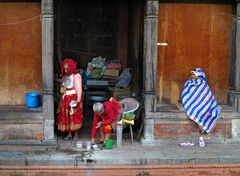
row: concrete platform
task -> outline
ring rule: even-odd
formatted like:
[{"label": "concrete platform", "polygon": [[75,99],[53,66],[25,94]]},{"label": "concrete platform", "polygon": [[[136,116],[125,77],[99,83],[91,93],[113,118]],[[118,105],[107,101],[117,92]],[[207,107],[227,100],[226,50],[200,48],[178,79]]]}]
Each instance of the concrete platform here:
[{"label": "concrete platform", "polygon": [[0,144],[8,144],[12,143],[15,144],[21,144],[21,141],[24,141],[24,143],[34,144],[38,144],[42,143],[44,136],[44,120],[42,111],[42,107],[35,108],[31,108],[31,109],[24,106],[0,106]]},{"label": "concrete platform", "polygon": [[[6,140],[0,147],[0,176],[13,176],[13,173],[25,173],[20,176],[40,176],[59,175],[63,176],[82,175],[133,175],[192,175],[240,175],[240,155],[239,138],[225,138],[214,135],[206,138],[206,147],[202,148],[198,147],[198,136],[189,132],[185,134],[187,140],[194,142],[196,146],[190,147],[182,147],[178,144],[186,138],[168,138],[168,140],[146,140],[142,139],[143,143],[136,141],[131,145],[130,136],[124,135],[123,146],[119,148],[115,146],[111,150],[105,149],[98,151],[88,150],[84,148],[80,149],[76,148],[76,141],[62,141],[63,134],[57,133],[58,137],[54,140],[55,142],[44,145],[43,143],[25,143],[22,139],[17,145],[13,145],[10,140]],[[83,125],[87,128],[80,129],[80,141],[84,143],[91,139],[91,126]],[[163,111],[158,118],[162,121],[165,117]],[[223,115],[223,120],[229,119],[226,111],[226,119]],[[167,123],[175,118],[172,118],[164,121]],[[182,113],[177,113],[180,117]],[[89,124],[85,120],[84,123]],[[170,114],[172,116],[176,113]],[[112,137],[115,138],[114,134]]]},{"label": "concrete platform", "polygon": [[[62,141],[60,138],[57,145],[53,146],[36,146],[24,145],[0,145],[0,176],[61,176],[90,175],[96,176],[101,175],[111,175],[116,176],[121,175],[130,176],[134,175],[141,176],[148,176],[152,175],[167,176],[173,175],[178,176],[182,175],[187,176],[199,175],[204,176],[214,175],[223,176],[233,176],[240,175],[240,150],[239,143],[230,142],[220,143],[214,143],[206,140],[207,144],[205,148],[200,148],[197,143],[192,147],[181,147],[177,141],[173,141],[170,143],[164,143],[156,145],[142,145],[138,142],[134,142],[134,144],[130,144],[128,140],[124,140],[124,144],[120,149],[115,146],[111,149],[104,149],[99,151],[95,151],[84,149],[80,149],[76,148],[76,142],[72,141]],[[83,142],[87,141],[85,138]]]},{"label": "concrete platform", "polygon": [[95,166],[128,165],[156,165],[173,164],[233,164],[240,163],[240,150],[239,143],[207,143],[206,147],[200,148],[197,143],[194,147],[181,147],[178,142],[166,143],[149,146],[144,145],[144,146],[137,142],[133,144],[125,143],[121,148],[113,147],[113,149],[104,149],[99,151],[95,151],[84,149],[80,149],[76,148],[76,142],[72,141],[59,141],[57,146],[46,146],[2,145],[0,147],[0,166],[71,166],[75,167],[82,166]]}]

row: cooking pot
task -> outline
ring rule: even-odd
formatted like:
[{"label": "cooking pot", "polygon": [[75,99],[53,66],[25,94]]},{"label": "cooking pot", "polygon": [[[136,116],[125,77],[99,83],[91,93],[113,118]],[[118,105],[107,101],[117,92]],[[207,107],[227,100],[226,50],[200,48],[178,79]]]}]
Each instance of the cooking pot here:
[{"label": "cooking pot", "polygon": [[92,144],[92,149],[95,151],[101,150],[102,148],[102,144]]}]

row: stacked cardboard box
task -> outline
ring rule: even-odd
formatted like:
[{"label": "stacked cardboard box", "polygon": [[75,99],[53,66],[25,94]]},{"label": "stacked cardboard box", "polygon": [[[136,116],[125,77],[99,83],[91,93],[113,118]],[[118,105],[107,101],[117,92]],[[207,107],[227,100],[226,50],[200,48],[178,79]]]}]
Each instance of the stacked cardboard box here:
[{"label": "stacked cardboard box", "polygon": [[115,63],[116,62],[112,62],[108,64],[107,65],[103,75],[103,79],[108,80],[109,84],[114,87],[117,81],[118,81],[119,73],[121,69],[121,64],[117,62]]}]

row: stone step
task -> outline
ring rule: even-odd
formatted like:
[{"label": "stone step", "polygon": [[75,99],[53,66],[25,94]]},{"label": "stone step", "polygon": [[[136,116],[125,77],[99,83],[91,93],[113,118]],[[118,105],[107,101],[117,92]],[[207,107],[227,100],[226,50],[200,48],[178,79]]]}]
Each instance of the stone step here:
[{"label": "stone step", "polygon": [[[193,140],[197,140],[200,135],[197,124],[188,118],[185,112],[175,105],[158,105],[157,108],[158,112],[153,112],[148,114],[148,119],[145,119],[145,123],[148,123],[149,129],[153,128],[153,131],[148,133],[152,135],[155,142],[169,142],[174,141]],[[213,131],[204,136],[211,141],[217,142],[234,141],[240,141],[240,132],[239,128],[240,122],[240,113],[234,112],[233,108],[229,106],[222,106],[222,110],[220,115],[217,121],[216,126]]]},{"label": "stone step", "polygon": [[[185,119],[176,119],[172,118],[174,119],[163,119],[155,121],[154,126],[154,135],[155,139],[167,140],[178,139],[186,139],[197,138],[200,134],[198,129],[198,125],[194,122],[187,118]],[[232,131],[232,120],[230,119],[218,119],[216,126],[211,133],[207,134],[208,138],[218,138],[224,140],[231,139],[233,138]]]},{"label": "stone step", "polygon": [[43,140],[43,132],[44,122],[43,115],[41,109],[28,109],[24,107],[19,106],[15,107],[5,107],[5,109],[2,105],[0,108],[0,143],[4,143],[7,141],[18,141],[27,140]]}]

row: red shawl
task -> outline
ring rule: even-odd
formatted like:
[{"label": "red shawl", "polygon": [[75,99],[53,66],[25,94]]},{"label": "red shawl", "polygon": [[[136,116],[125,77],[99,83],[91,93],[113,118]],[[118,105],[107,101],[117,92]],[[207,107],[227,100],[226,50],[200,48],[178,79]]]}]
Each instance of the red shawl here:
[{"label": "red shawl", "polygon": [[77,64],[77,62],[75,60],[67,58],[68,59],[64,59],[61,63],[61,71],[63,76],[66,74],[64,70],[64,65],[67,64],[68,66],[68,70],[70,74],[77,73],[77,68],[76,70]]}]

